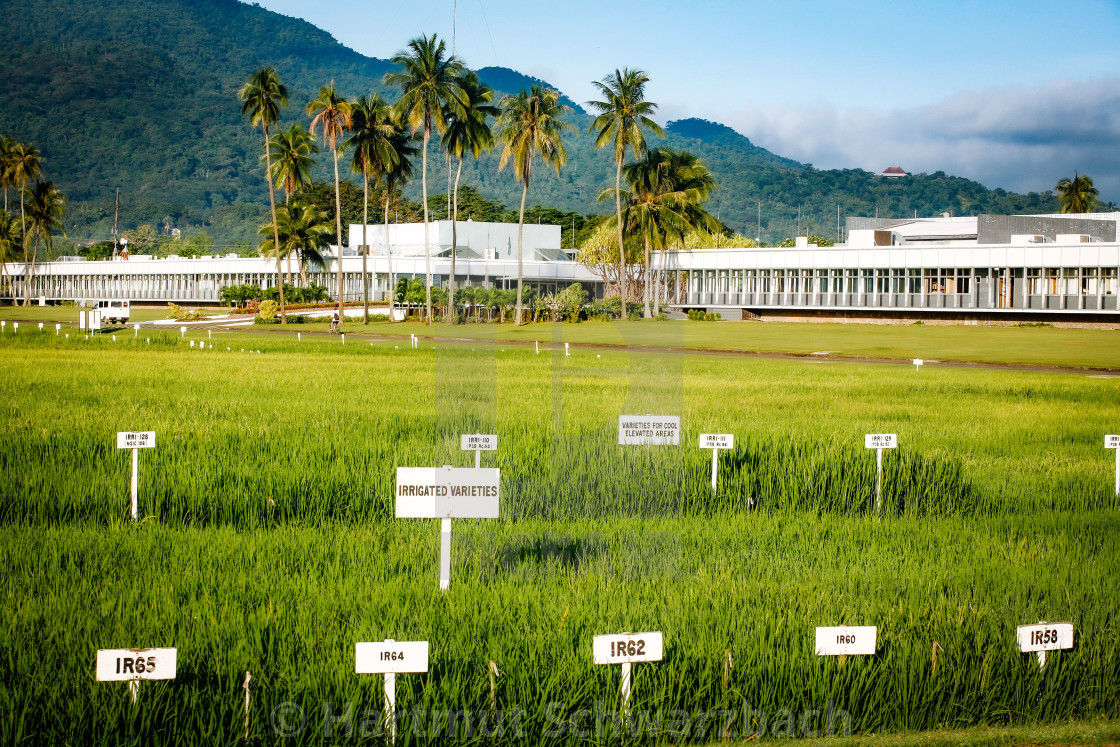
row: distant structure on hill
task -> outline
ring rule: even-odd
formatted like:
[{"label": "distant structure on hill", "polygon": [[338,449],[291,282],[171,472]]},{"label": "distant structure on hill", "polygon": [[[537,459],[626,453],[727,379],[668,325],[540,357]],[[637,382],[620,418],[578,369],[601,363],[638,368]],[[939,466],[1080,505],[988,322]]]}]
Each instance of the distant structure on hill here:
[{"label": "distant structure on hill", "polygon": [[908,176],[907,172],[899,166],[890,166],[880,173],[882,177],[891,178],[898,178]]}]

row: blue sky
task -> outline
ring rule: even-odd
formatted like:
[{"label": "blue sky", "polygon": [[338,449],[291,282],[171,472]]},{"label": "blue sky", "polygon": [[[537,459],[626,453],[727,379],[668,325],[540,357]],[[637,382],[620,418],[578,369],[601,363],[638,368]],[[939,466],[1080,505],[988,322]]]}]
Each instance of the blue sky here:
[{"label": "blue sky", "polygon": [[[1106,198],[1120,203],[1120,1],[1068,0],[1064,3],[1029,0],[942,0],[878,2],[859,0],[636,2],[629,0],[570,0],[554,3],[525,0],[457,0],[456,50],[473,68],[499,64],[545,79],[581,103],[595,94],[590,83],[619,67],[638,67],[650,74],[649,98],[659,103],[661,120],[695,116],[724,122],[771,151],[825,168],[859,167],[877,171],[894,163],[912,171],[944,171],[1017,191],[1048,189],[1075,169],[1094,177]],[[307,20],[361,53],[386,59],[420,33],[437,33],[451,41],[452,0],[323,0],[257,0],[265,8]]]}]

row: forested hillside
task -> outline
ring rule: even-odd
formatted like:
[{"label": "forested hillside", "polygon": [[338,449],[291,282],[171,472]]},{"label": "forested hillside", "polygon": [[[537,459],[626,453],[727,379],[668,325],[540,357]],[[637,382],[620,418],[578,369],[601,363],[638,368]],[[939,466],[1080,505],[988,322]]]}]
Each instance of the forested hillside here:
[{"label": "forested hillside", "polygon": [[[263,64],[275,67],[292,94],[280,124],[307,123],[304,107],[321,85],[332,81],[347,98],[385,89],[380,82],[390,63],[354,53],[311,24],[232,0],[19,0],[7,3],[5,42],[0,51],[0,134],[34,143],[44,153],[44,178],[52,179],[70,200],[65,223],[71,239],[106,238],[112,226],[115,189],[121,189],[121,229],[140,225],[208,232],[219,246],[255,239],[256,225],[266,217],[267,194],[260,162],[261,136],[240,115],[236,89]],[[756,234],[760,199],[762,240],[781,240],[795,232],[801,204],[801,231],[834,237],[838,204],[841,215],[929,215],[942,213],[1050,211],[1057,208],[1050,194],[1015,195],[939,173],[889,181],[861,170],[821,171],[772,154],[725,126],[693,118],[668,124],[667,143],[694,151],[708,162],[721,185],[711,207],[726,224],[750,237]],[[595,150],[587,130],[591,117],[577,107],[569,118],[581,132],[568,140],[568,163],[559,176],[541,169],[536,173],[528,202],[581,213],[607,213],[610,205],[596,201],[601,190],[614,184],[610,154]],[[498,172],[496,152],[465,168],[463,183],[511,206],[521,195],[510,169]],[[479,74],[502,94],[539,81],[505,68],[483,68]],[[446,190],[446,172],[438,157],[429,178],[432,193]],[[317,179],[328,179],[328,158],[321,154]],[[401,34],[400,47],[422,30]],[[417,183],[405,191],[414,198],[419,192]]]}]

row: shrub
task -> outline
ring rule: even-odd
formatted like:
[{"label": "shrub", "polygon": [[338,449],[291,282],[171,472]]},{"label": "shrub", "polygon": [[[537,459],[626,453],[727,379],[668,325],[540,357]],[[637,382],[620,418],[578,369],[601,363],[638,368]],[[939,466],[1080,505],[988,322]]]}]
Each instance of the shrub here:
[{"label": "shrub", "polygon": [[258,318],[267,323],[276,318],[279,310],[279,305],[276,301],[270,300],[262,300],[258,309]]}]

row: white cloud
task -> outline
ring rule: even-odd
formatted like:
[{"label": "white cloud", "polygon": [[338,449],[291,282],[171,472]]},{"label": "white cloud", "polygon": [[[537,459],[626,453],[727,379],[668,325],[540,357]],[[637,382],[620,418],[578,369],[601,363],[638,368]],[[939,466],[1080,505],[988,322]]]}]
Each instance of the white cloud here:
[{"label": "white cloud", "polygon": [[790,108],[743,108],[730,114],[727,122],[762,147],[820,168],[862,168],[877,172],[890,165],[899,165],[911,172],[942,171],[1013,191],[1044,191],[1075,170],[1092,176],[1104,199],[1120,202],[1120,76],[1110,76],[1088,81],[1056,81],[1037,88],[998,88],[963,92],[930,106],[909,109],[841,108],[829,104]]}]

